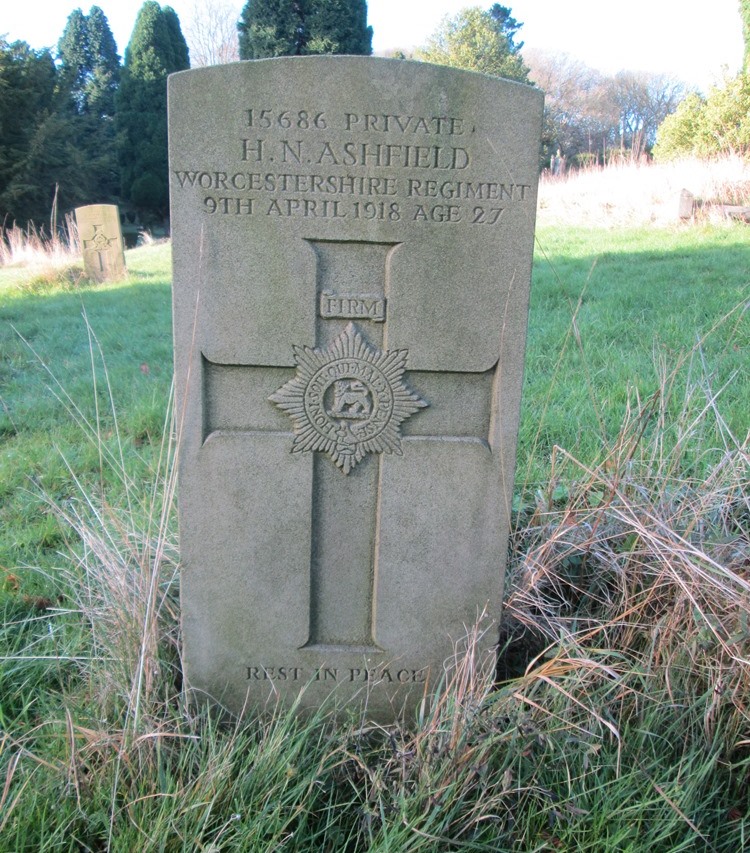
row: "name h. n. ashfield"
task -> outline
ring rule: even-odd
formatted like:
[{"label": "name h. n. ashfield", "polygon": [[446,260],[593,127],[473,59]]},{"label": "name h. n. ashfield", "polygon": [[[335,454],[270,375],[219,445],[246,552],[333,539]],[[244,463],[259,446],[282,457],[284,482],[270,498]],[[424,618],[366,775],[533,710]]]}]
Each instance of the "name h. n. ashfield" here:
[{"label": "name h. n. ashfield", "polygon": [[424,145],[354,142],[347,142],[342,145],[330,142],[311,143],[301,140],[281,140],[276,144],[260,139],[242,138],[242,160],[250,162],[273,162],[296,165],[328,166],[431,169],[444,170],[464,170],[470,165],[471,158],[466,148],[438,145]]},{"label": "name h. n. ashfield", "polygon": [[335,294],[329,291],[322,291],[320,298],[320,314],[322,318],[366,319],[376,322],[381,322],[385,321],[386,299],[373,295],[347,295]]}]

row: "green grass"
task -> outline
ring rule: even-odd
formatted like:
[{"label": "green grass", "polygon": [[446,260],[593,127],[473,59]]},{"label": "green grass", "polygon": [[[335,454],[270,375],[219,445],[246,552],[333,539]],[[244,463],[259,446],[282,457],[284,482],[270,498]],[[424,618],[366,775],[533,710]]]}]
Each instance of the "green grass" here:
[{"label": "green grass", "polygon": [[93,288],[68,277],[33,281],[0,267],[0,688],[0,851],[454,851],[739,851],[750,846],[750,523],[747,356],[750,236],[739,227],[613,232],[551,228],[538,231],[520,442],[515,525],[507,590],[503,684],[473,665],[470,648],[435,694],[431,711],[387,729],[325,707],[309,718],[281,709],[242,722],[218,721],[185,706],[180,684],[173,453],[163,439],[169,416],[171,361],[169,246],[161,245],[129,251],[127,281]]},{"label": "green grass", "polygon": [[0,461],[0,526],[6,532],[0,539],[0,564],[7,567],[22,564],[47,566],[60,544],[59,525],[40,496],[62,500],[77,492],[69,469],[86,483],[94,483],[103,477],[113,483],[110,466],[101,466],[102,448],[126,461],[129,478],[153,483],[163,435],[172,374],[170,248],[164,244],[128,252],[129,277],[125,282],[97,287],[47,284],[41,289],[16,284],[18,270],[0,270],[0,434],[3,452]]},{"label": "green grass", "polygon": [[[744,439],[747,432],[748,383],[740,381],[747,368],[747,355],[750,350],[750,325],[746,311],[750,289],[750,236],[745,228],[707,228],[676,231],[641,229],[622,232],[557,228],[538,232],[530,317],[518,469],[532,481],[545,479],[544,467],[555,444],[590,462],[597,460],[618,434],[629,400],[635,393],[642,401],[665,389],[665,380],[677,370],[665,427],[668,434],[680,411],[681,401],[693,384],[707,381],[714,394],[720,394],[721,407],[730,429]],[[700,474],[710,458],[695,460]]]}]

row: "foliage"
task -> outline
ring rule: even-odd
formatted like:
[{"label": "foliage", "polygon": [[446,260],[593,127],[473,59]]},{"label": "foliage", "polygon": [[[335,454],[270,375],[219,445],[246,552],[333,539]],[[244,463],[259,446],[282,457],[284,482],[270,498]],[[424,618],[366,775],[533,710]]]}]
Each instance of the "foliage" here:
[{"label": "foliage", "polygon": [[750,153],[750,73],[741,73],[735,77],[725,79],[723,85],[712,87],[707,97],[694,94],[685,99],[674,114],[669,116],[659,128],[655,156],[663,161],[691,155],[706,158],[729,154],[744,156]]},{"label": "foliage", "polygon": [[9,43],[0,37],[0,212],[11,220],[24,221],[32,217],[42,222],[48,219],[61,175],[56,167],[68,162],[69,151],[65,143],[65,121],[59,117],[56,71],[51,53],[47,50],[35,51],[22,41]]},{"label": "foliage", "polygon": [[524,24],[518,22],[512,16],[512,9],[495,2],[489,10],[489,13],[496,23],[499,29],[505,36],[508,42],[508,46],[511,53],[519,53],[524,44],[523,42],[515,43],[515,36]]},{"label": "foliage", "polygon": [[549,167],[552,157],[558,152],[571,161],[583,154],[597,157],[599,152],[609,147],[612,133],[612,121],[604,96],[605,76],[566,54],[549,54],[538,51],[529,51],[525,56],[530,68],[529,79],[543,91],[545,96],[542,138],[542,164]]},{"label": "foliage", "polygon": [[68,210],[80,204],[115,201],[119,190],[114,121],[115,95],[119,78],[119,62],[113,37],[101,8],[93,6],[88,16],[76,9],[69,17],[58,47],[58,68],[49,51],[33,51],[24,42],[8,43],[0,39],[0,215],[25,224],[29,220],[43,222],[52,216],[52,229],[57,208]]},{"label": "foliage", "polygon": [[273,3],[268,0],[249,0],[243,8],[238,26],[240,59],[254,59],[290,55],[300,55],[304,46],[301,22],[301,8],[298,0],[277,0]]},{"label": "foliage", "polygon": [[117,100],[117,124],[120,139],[119,156],[123,196],[138,210],[144,221],[153,222],[165,219],[168,213],[167,76],[171,73],[189,68],[189,53],[176,13],[168,6],[161,8],[156,0],[146,0],[139,11],[131,39],[126,49],[121,84]]},{"label": "foliage", "polygon": [[305,52],[312,54],[337,54],[370,55],[372,51],[372,27],[367,25],[367,0],[308,0],[305,15],[305,25],[309,33],[309,37],[305,46]]},{"label": "foliage", "polygon": [[618,119],[620,149],[626,149],[631,152],[631,156],[636,159],[652,148],[655,140],[657,129],[664,119],[676,109],[684,91],[682,85],[662,75],[639,72],[620,71],[611,82],[609,96],[615,108]]},{"label": "foliage", "polygon": [[243,8],[238,25],[240,56],[244,60],[289,55],[324,54],[372,54],[372,28],[367,25],[367,0],[249,0]]},{"label": "foliage", "polygon": [[750,0],[739,0],[739,6],[744,44],[743,70],[734,77],[726,77],[721,85],[713,86],[706,97],[695,93],[684,100],[675,113],[667,117],[659,128],[657,144],[654,153],[659,159],[668,160],[689,156],[709,158],[730,154],[745,156],[750,152]]},{"label": "foliage", "polygon": [[87,17],[77,8],[69,17],[63,35],[58,44],[58,54],[61,76],[61,85],[71,97],[76,114],[112,119],[115,108],[115,94],[119,83],[120,65],[115,42],[106,17],[99,7],[93,5]]},{"label": "foliage", "polygon": [[528,69],[518,51],[521,45],[515,45],[513,38],[520,26],[509,14],[509,10],[496,4],[488,12],[476,6],[464,9],[452,17],[446,17],[425,46],[415,52],[415,58],[423,61],[475,71],[521,82],[528,83]]},{"label": "foliage", "polygon": [[105,17],[96,6],[87,17],[77,10],[70,17],[59,46],[60,68],[58,72],[49,51],[33,51],[24,42],[8,43],[0,40],[0,209],[5,217],[24,223],[29,220],[45,222],[58,207],[69,209],[81,203],[112,200],[117,188],[113,119],[114,97],[119,68],[114,42]]},{"label": "foliage", "polygon": [[120,63],[114,39],[105,15],[99,7],[93,5],[87,17],[78,8],[69,16],[64,33],[58,44],[59,86],[67,100],[74,161],[80,165],[80,174],[73,188],[62,186],[63,200],[66,207],[90,203],[110,203],[116,201],[119,191],[119,174],[117,162],[114,118],[115,110],[115,99],[120,77]]},{"label": "foliage", "polygon": [[702,121],[705,104],[705,98],[696,92],[690,92],[678,107],[675,112],[665,119],[658,129],[654,155],[657,160],[664,161],[691,154],[693,150],[699,128]]}]

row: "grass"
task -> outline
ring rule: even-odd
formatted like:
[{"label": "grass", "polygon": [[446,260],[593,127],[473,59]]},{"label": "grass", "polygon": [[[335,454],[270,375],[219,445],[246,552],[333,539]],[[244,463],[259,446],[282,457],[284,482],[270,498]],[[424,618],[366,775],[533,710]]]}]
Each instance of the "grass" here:
[{"label": "grass", "polygon": [[[742,381],[750,341],[746,307],[748,290],[748,235],[744,226],[714,228],[709,226],[669,231],[639,228],[624,231],[586,230],[557,226],[539,231],[532,296],[520,445],[520,468],[530,480],[543,480],[552,448],[558,444],[587,462],[596,459],[613,443],[634,394],[642,401],[663,391],[670,375],[669,408],[664,414],[663,429],[671,431],[684,397],[697,383],[708,382],[719,397],[730,429],[744,439],[747,431],[747,390]],[[699,474],[711,456],[697,457],[690,462]],[[717,434],[707,437],[701,453],[707,452],[712,440],[720,442]]]},{"label": "grass", "polygon": [[501,682],[473,655],[470,637],[429,708],[386,730],[352,714],[337,719],[331,704],[309,718],[281,708],[241,722],[217,721],[185,706],[180,684],[173,456],[168,430],[171,368],[168,245],[128,251],[128,280],[96,288],[66,281],[30,287],[15,268],[0,268],[0,446],[0,608],[0,850],[293,851],[738,851],[750,847],[750,492],[748,488],[748,234],[742,225],[703,225],[656,230],[578,229],[547,223],[538,232],[513,536],[506,597]]}]

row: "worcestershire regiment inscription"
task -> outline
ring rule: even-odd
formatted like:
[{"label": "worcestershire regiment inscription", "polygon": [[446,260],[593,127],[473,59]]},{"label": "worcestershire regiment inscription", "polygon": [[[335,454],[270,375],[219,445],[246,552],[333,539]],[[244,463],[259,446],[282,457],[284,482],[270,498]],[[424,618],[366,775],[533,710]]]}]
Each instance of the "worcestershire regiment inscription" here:
[{"label": "worcestershire regiment inscription", "polygon": [[304,57],[247,62],[180,73],[170,78],[169,103],[176,365],[180,435],[180,529],[186,678],[192,690],[236,710],[278,699],[313,707],[332,691],[386,720],[405,705],[413,707],[437,686],[456,646],[479,619],[486,653],[494,646],[501,599],[523,367],[542,106],[541,93],[515,83],[425,64],[357,57]]}]

